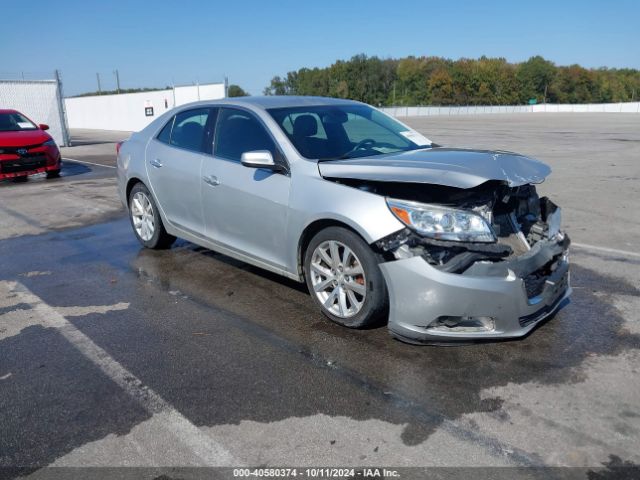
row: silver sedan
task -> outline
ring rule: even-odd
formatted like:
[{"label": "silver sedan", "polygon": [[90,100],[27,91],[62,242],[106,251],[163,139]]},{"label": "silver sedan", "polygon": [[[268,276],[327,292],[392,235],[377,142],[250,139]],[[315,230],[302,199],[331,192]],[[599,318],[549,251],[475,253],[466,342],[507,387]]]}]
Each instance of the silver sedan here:
[{"label": "silver sedan", "polygon": [[118,173],[119,193],[128,210],[135,237],[147,248],[169,248],[178,237],[307,284],[313,300],[330,320],[357,329],[385,322],[393,336],[409,342],[436,343],[523,336],[559,308],[570,294],[568,256],[569,239],[560,227],[560,210],[548,197],[539,198],[534,184],[542,182],[551,171],[544,163],[514,153],[439,147],[416,131],[367,104],[330,98],[273,96],[190,103],[166,113],[118,147]]}]

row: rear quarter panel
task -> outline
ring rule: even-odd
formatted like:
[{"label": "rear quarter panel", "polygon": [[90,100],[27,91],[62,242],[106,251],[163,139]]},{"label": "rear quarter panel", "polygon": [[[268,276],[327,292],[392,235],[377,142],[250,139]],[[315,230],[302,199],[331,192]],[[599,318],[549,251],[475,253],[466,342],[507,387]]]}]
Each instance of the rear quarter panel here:
[{"label": "rear quarter panel", "polygon": [[146,171],[145,162],[145,157],[146,147],[150,139],[153,138],[162,127],[175,113],[175,109],[167,112],[152,122],[140,132],[134,132],[129,139],[122,144],[117,159],[117,174],[119,195],[124,205],[128,206],[128,200],[126,197],[126,187],[129,181],[133,178],[137,178],[150,188]]}]

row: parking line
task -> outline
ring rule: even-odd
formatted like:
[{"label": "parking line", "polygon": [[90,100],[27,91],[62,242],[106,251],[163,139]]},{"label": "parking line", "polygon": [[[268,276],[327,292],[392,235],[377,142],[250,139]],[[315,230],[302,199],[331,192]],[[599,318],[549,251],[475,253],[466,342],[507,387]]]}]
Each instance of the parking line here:
[{"label": "parking line", "polygon": [[107,168],[111,168],[113,169],[117,168],[116,166],[106,165],[98,163],[91,162],[80,160],[63,157],[62,156],[62,160],[67,161],[75,162],[85,164],[93,165]]},{"label": "parking line", "polygon": [[7,282],[11,290],[17,297],[18,303],[29,304],[43,326],[57,329],[71,344],[100,369],[148,412],[152,415],[158,415],[162,417],[162,422],[173,435],[188,448],[202,461],[204,466],[237,466],[241,463],[227,450],[211,437],[203,432],[155,392],[113,358],[103,349],[96,344],[87,336],[79,330],[54,308],[48,305],[19,282]]},{"label": "parking line", "polygon": [[640,258],[640,253],[610,248],[572,242],[571,245],[582,249],[590,250],[599,251],[621,255],[625,256],[636,257]]}]

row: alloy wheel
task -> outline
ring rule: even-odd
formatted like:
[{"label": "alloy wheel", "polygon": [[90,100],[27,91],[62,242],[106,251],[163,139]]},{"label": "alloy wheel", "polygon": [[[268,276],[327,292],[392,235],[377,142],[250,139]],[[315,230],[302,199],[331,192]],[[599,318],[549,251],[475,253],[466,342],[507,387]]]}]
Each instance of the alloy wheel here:
[{"label": "alloy wheel", "polygon": [[312,255],[310,266],[310,275],[314,293],[324,308],[333,315],[342,318],[349,318],[359,313],[363,306],[366,296],[366,281],[365,274],[362,264],[356,255],[347,245],[335,240],[328,240],[317,246]]},{"label": "alloy wheel", "polygon": [[130,212],[134,228],[139,237],[145,242],[151,240],[155,231],[155,220],[153,208],[150,200],[145,193],[139,191],[135,193],[132,199]]}]

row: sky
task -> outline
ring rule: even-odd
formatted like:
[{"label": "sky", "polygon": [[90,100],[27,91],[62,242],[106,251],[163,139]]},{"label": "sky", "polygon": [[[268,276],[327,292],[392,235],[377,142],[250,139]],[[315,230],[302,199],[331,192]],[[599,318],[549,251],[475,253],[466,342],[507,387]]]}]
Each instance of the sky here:
[{"label": "sky", "polygon": [[238,84],[252,94],[261,94],[273,76],[304,67],[322,67],[360,53],[382,57],[437,56],[452,58],[503,57],[516,63],[538,54],[560,65],[578,64],[588,67],[627,67],[640,69],[640,0],[536,0],[467,0],[414,1],[392,0],[326,0],[318,1],[182,0],[178,1],[98,0],[32,0],[3,2],[0,11],[3,24],[17,27],[4,32],[0,41],[0,78],[51,78],[55,68],[61,71],[65,96],[97,90],[96,73],[100,73],[102,90],[115,89],[115,68],[119,71],[121,87],[128,88],[219,82],[227,76],[230,83]]}]

